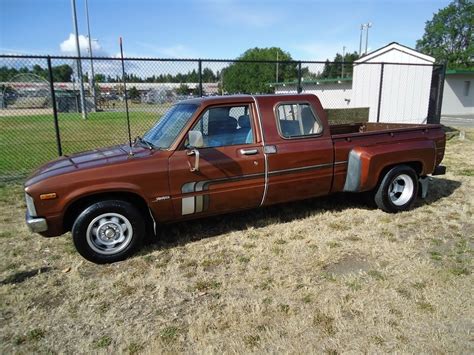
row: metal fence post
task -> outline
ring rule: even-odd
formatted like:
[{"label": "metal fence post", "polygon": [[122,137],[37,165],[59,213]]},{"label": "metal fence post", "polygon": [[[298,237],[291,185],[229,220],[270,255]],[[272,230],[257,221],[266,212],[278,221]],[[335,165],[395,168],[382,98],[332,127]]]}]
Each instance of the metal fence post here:
[{"label": "metal fence post", "polygon": [[441,119],[442,104],[444,93],[444,87],[446,72],[447,64],[445,61],[442,65],[441,75],[439,77],[439,84],[438,88],[437,99],[435,115],[435,123],[439,124]]},{"label": "metal fence post", "polygon": [[383,79],[384,71],[384,67],[385,63],[382,63],[381,66],[381,70],[379,86],[379,96],[378,100],[377,117],[377,122],[381,121],[380,120],[381,105],[382,97]]},{"label": "metal fence post", "polygon": [[47,58],[48,73],[49,77],[51,99],[53,111],[54,125],[55,129],[56,139],[58,155],[62,157],[62,150],[60,134],[58,119],[57,107],[55,93],[54,85],[54,81],[51,62],[51,58],[49,55]]},{"label": "metal fence post", "polygon": [[298,62],[298,77],[297,92],[300,93],[303,91],[302,84],[302,63],[300,62]]},{"label": "metal fence post", "polygon": [[199,94],[201,98],[203,95],[203,91],[202,74],[202,61],[203,60],[199,59],[198,64],[198,68],[199,86]]}]

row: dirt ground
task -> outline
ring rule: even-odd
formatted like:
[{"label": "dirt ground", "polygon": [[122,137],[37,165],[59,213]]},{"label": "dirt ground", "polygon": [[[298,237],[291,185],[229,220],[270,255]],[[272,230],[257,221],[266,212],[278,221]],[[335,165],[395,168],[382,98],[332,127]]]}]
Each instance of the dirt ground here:
[{"label": "dirt ground", "polygon": [[414,210],[394,215],[368,208],[358,196],[344,194],[165,227],[161,231],[159,241],[149,245],[135,257],[113,265],[99,266],[85,261],[75,252],[70,237],[46,239],[28,232],[25,226],[23,195],[21,185],[3,185],[0,190],[0,353],[87,353],[92,352],[119,353],[250,353],[365,352],[456,353],[473,353],[474,313],[472,263],[474,236],[474,130],[469,130],[462,141],[455,137],[448,142],[446,158],[447,176],[432,178],[429,198],[418,202]]}]

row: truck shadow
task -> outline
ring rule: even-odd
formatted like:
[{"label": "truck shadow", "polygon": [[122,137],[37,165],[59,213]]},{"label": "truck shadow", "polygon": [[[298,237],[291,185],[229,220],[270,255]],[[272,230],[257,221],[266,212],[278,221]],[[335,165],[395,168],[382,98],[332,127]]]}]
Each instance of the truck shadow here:
[{"label": "truck shadow", "polygon": [[23,282],[30,278],[34,277],[40,274],[48,272],[52,270],[52,268],[48,267],[41,267],[43,268],[38,268],[27,271],[25,271],[17,272],[0,281],[0,285],[14,284],[18,284]]},{"label": "truck shadow", "polygon": [[[369,203],[363,194],[343,193],[338,193],[333,195],[288,203],[217,216],[162,226],[158,233],[157,238],[153,238],[149,243],[150,245],[142,252],[146,253],[158,249],[165,249],[187,244],[191,242],[213,237],[235,231],[243,231],[250,228],[262,228],[272,224],[289,222],[321,214],[327,211],[337,212],[349,209],[358,209],[373,210],[377,208]],[[441,199],[448,197],[461,186],[461,182],[442,178],[432,178],[428,195],[426,199],[418,199],[414,208],[420,208],[425,205],[429,205]]]},{"label": "truck shadow", "polygon": [[424,205],[430,205],[437,201],[449,196],[453,194],[455,190],[461,186],[462,182],[454,180],[443,178],[432,177],[430,182],[428,194],[425,199],[418,199],[415,205],[415,209]]}]

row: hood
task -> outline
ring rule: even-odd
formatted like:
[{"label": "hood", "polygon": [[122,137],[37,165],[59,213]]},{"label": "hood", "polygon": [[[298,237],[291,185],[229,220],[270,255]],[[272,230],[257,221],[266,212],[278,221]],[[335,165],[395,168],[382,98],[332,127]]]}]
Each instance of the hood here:
[{"label": "hood", "polygon": [[83,169],[119,163],[130,159],[134,159],[150,155],[151,151],[148,149],[141,147],[132,147],[132,151],[133,155],[130,155],[130,147],[127,145],[117,145],[83,152],[71,155],[66,155],[45,164],[40,167],[29,176],[24,186],[28,186],[46,178],[75,171],[79,169]]}]

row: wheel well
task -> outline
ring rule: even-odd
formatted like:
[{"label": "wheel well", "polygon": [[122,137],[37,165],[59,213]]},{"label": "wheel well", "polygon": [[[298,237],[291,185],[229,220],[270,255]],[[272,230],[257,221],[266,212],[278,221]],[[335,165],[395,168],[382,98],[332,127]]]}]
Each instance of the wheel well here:
[{"label": "wheel well", "polygon": [[120,200],[128,202],[138,208],[144,217],[148,227],[153,227],[153,221],[146,201],[140,196],[134,193],[118,191],[116,192],[99,193],[82,197],[72,203],[66,210],[63,221],[63,226],[65,231],[70,231],[78,215],[87,207],[99,201],[110,200]]},{"label": "wheel well", "polygon": [[421,162],[417,161],[414,161],[410,162],[403,162],[390,165],[387,166],[383,168],[379,176],[379,180],[380,182],[389,170],[396,166],[402,165],[406,165],[409,166],[414,169],[418,176],[420,176],[423,170],[423,166]]},{"label": "wheel well", "polygon": [[404,163],[404,164],[409,166],[413,168],[418,176],[420,176],[422,174],[423,168],[423,164],[421,162],[417,161],[412,161],[414,162],[410,162]]}]

